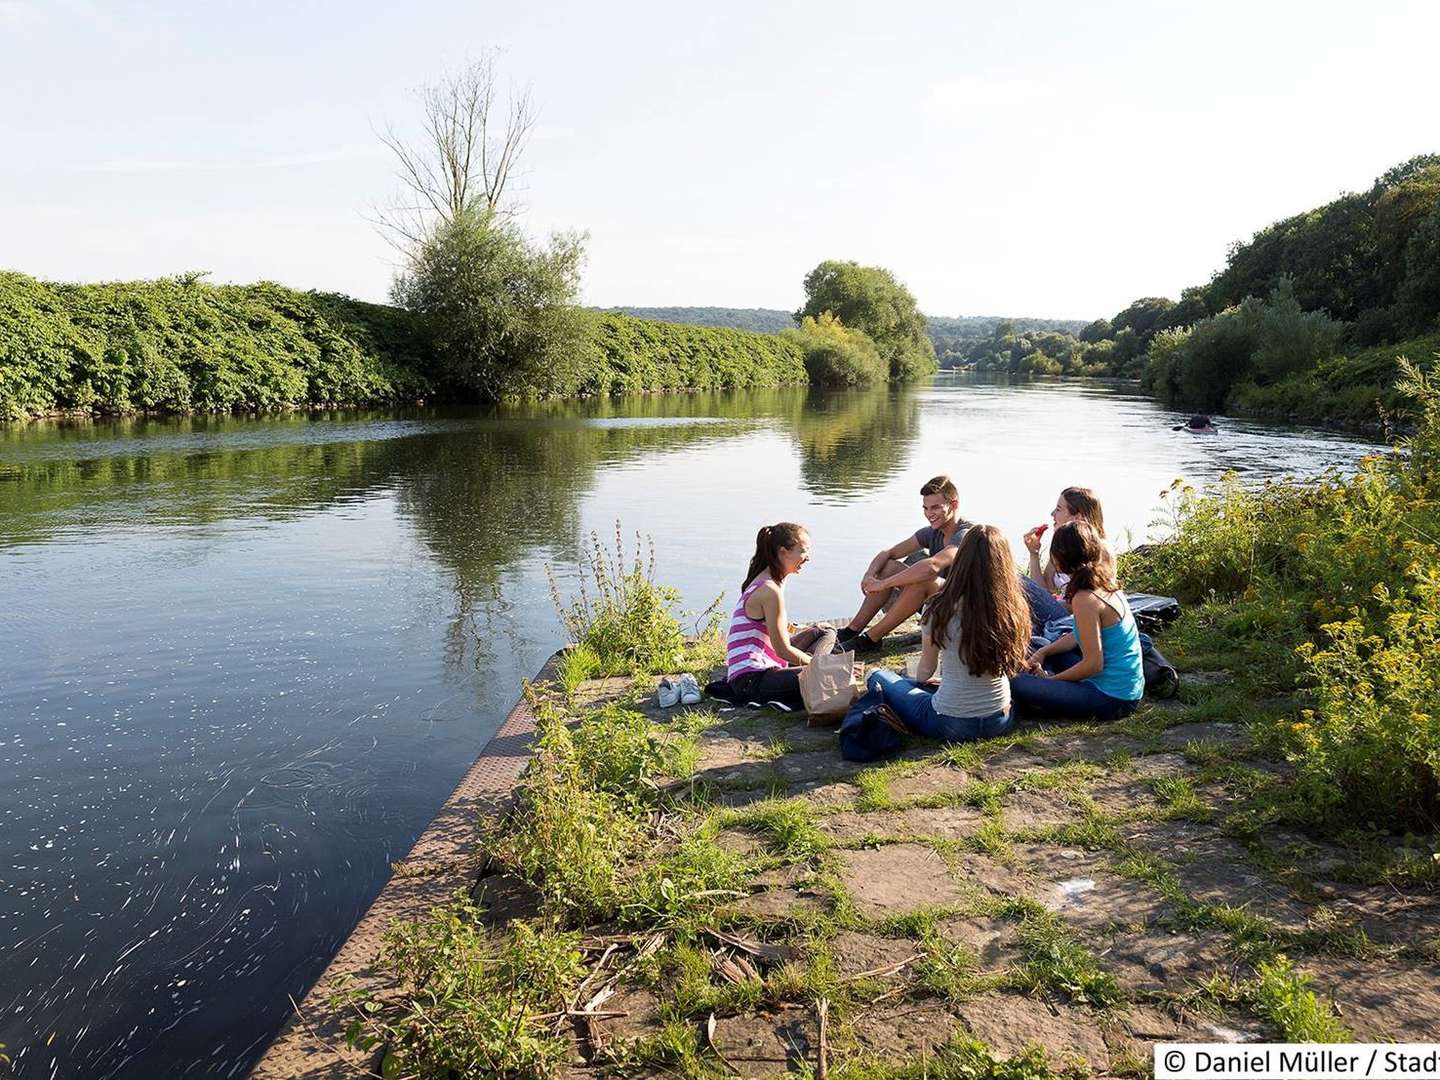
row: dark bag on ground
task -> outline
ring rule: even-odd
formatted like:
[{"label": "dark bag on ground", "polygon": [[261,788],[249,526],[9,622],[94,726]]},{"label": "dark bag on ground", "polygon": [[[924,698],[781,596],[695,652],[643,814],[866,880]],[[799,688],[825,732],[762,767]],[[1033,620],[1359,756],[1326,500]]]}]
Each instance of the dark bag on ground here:
[{"label": "dark bag on ground", "polygon": [[1144,632],[1152,635],[1157,634],[1175,620],[1180,614],[1180,605],[1177,599],[1149,594],[1127,592],[1126,597],[1139,629]]},{"label": "dark bag on ground", "polygon": [[1146,694],[1158,698],[1167,699],[1175,696],[1179,685],[1179,676],[1175,667],[1154,645],[1148,635],[1141,633],[1140,638],[1142,658],[1142,669]]},{"label": "dark bag on ground", "polygon": [[839,739],[842,757],[849,761],[868,762],[890,755],[900,748],[902,736],[880,716],[879,709],[883,702],[883,696],[876,690],[868,690],[852,703],[840,726]]}]

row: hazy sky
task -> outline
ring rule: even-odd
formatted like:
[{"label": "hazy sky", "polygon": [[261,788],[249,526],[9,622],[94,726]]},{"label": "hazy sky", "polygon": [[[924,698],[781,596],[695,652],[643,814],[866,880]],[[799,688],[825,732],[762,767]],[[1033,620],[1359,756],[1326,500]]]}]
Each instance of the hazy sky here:
[{"label": "hazy sky", "polygon": [[889,266],[932,314],[1110,315],[1133,299],[1207,281],[1233,242],[1278,218],[1367,185],[1389,165],[1440,147],[1440,3],[1418,2],[1064,3],[790,3],[487,3],[105,3],[88,0],[0,0],[0,267],[60,280],[132,278],[208,269],[218,281],[274,280],[383,300],[392,274],[390,250],[365,219],[395,186],[377,128],[414,124],[416,86],[495,47],[507,77],[532,87],[542,121],[525,161],[526,226],[537,234],[567,226],[590,231],[585,302],[796,307],[803,274],[825,257]]}]

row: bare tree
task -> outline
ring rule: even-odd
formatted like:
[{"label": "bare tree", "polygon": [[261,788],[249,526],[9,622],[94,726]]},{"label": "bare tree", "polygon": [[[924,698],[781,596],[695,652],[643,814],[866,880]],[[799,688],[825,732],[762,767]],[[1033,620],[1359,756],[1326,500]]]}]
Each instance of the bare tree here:
[{"label": "bare tree", "polygon": [[508,92],[501,112],[493,53],[419,91],[424,121],[422,135],[415,141],[404,140],[391,125],[379,136],[396,157],[402,193],[388,206],[377,211],[376,224],[403,254],[413,255],[437,227],[445,226],[467,211],[506,213],[505,194],[535,123],[536,112],[528,89]]}]

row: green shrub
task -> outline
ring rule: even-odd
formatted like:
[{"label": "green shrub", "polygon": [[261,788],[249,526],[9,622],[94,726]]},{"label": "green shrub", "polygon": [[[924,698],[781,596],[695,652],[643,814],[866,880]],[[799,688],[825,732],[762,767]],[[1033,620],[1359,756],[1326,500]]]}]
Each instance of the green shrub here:
[{"label": "green shrub", "polygon": [[488,400],[573,393],[583,361],[584,319],[573,302],[578,290],[584,240],[577,234],[557,234],[546,248],[531,243],[513,226],[497,219],[492,212],[463,211],[439,227],[421,244],[394,283],[393,298],[420,320],[448,380]]},{"label": "green shrub", "polygon": [[1223,408],[1234,386],[1247,381],[1262,385],[1298,372],[1307,372],[1323,359],[1331,355],[1338,344],[1343,327],[1322,312],[1304,312],[1295,298],[1293,283],[1283,276],[1264,302],[1252,296],[1184,330],[1170,329],[1159,332],[1151,342],[1141,383],[1168,403],[1214,411]]},{"label": "green shrub", "polygon": [[1423,359],[1440,353],[1440,334],[1432,334],[1323,359],[1311,370],[1295,374],[1263,387],[1251,381],[1240,384],[1233,390],[1227,407],[1249,415],[1374,427],[1387,417],[1402,414],[1412,405],[1398,389],[1400,357]]},{"label": "green shrub", "polygon": [[933,374],[937,368],[936,351],[927,331],[925,316],[920,313],[913,295],[885,268],[860,265],[854,261],[826,260],[815,267],[804,279],[805,303],[796,314],[797,321],[806,316],[818,318],[822,313],[830,312],[848,327],[862,331],[872,340],[888,368],[888,378],[897,381],[909,381]]},{"label": "green shrub", "polygon": [[1277,1026],[1283,1041],[1294,1043],[1331,1043],[1347,1041],[1348,1034],[1329,1008],[1320,1002],[1310,987],[1311,977],[1295,970],[1288,958],[1282,956],[1259,965],[1255,977],[1247,988],[1257,1012]]},{"label": "green shrub", "polygon": [[435,387],[414,321],[404,312],[331,294],[302,293],[271,283],[242,286],[207,285],[194,275],[156,281],[86,285],[51,285],[20,274],[0,272],[0,419],[15,419],[57,411],[128,412],[136,410],[209,411],[337,404],[362,405],[412,401],[429,395]]},{"label": "green shrub", "polygon": [[510,1077],[544,1075],[563,1062],[572,1045],[553,1021],[553,1012],[564,1009],[584,975],[578,935],[512,922],[497,941],[480,920],[480,912],[470,900],[461,898],[420,920],[395,922],[387,931],[381,962],[398,977],[396,990],[381,996],[367,990],[339,988],[330,1003],[353,1013],[345,1034],[349,1046],[368,1051],[383,1047],[381,1076],[475,1076]]},{"label": "green shrub", "polygon": [[585,359],[571,393],[588,394],[641,393],[662,390],[718,390],[806,383],[803,352],[785,336],[711,327],[665,323],[612,312],[586,314],[589,322]]},{"label": "green shrub", "polygon": [[561,714],[537,704],[538,741],[529,765],[516,790],[513,816],[494,825],[489,846],[496,858],[540,889],[550,913],[558,918],[578,920],[611,916],[620,904],[622,868],[642,840],[639,822],[627,812],[627,799],[594,785],[595,773]]},{"label": "green shrub", "polygon": [[654,581],[654,550],[651,542],[647,554],[638,533],[633,560],[628,562],[618,522],[613,553],[604,548],[597,534],[592,534],[592,557],[582,562],[578,593],[569,601],[563,600],[552,576],[551,581],[552,600],[572,641],[588,649],[597,666],[594,673],[609,675],[671,672],[677,670],[685,647],[685,636],[675,611],[679,593]]},{"label": "green shrub", "polygon": [[1436,664],[1440,614],[1440,392],[1430,378],[1402,360],[1400,392],[1417,406],[1415,434],[1386,454],[1365,459],[1353,476],[1333,474],[1313,484],[1273,483],[1247,489],[1232,476],[1202,493],[1177,483],[1168,494],[1170,540],[1126,559],[1129,579],[1194,604],[1251,677],[1269,679],[1268,693],[1287,693],[1297,688],[1311,698],[1303,715],[1287,719],[1268,734],[1297,766],[1296,795],[1316,822],[1428,831],[1440,825],[1440,665]]},{"label": "green shrub", "polygon": [[784,336],[793,340],[802,351],[807,375],[812,384],[828,386],[859,386],[884,382],[888,376],[888,364],[880,355],[873,342],[864,332],[847,328],[830,312],[822,312],[818,317],[804,316],[798,329],[786,331]]}]

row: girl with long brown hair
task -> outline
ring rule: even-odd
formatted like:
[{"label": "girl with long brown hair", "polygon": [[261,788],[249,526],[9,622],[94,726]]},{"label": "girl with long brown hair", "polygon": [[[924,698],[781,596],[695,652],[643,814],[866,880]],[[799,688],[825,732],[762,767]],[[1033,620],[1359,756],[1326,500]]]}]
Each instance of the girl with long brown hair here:
[{"label": "girl with long brown hair", "polygon": [[[1008,677],[1023,670],[1029,647],[1031,619],[1010,547],[998,527],[972,526],[960,545],[941,591],[934,597],[924,616],[922,653],[916,681],[884,669],[870,674],[867,688],[880,693],[898,725],[907,731],[949,741],[967,741],[1006,733],[1013,723]],[[944,664],[938,687],[931,693],[927,686],[943,656]]]},{"label": "girl with long brown hair", "polygon": [[[1055,530],[1071,521],[1081,520],[1091,525],[1101,539],[1105,538],[1104,516],[1100,501],[1094,490],[1085,487],[1071,486],[1062,490],[1050,514]],[[1043,534],[1047,527],[1041,524],[1025,533],[1024,542],[1029,554],[1029,577],[1045,586],[1052,593],[1064,592],[1068,577],[1055,566],[1053,556],[1042,565],[1040,552]]]},{"label": "girl with long brown hair", "polygon": [[805,709],[799,686],[799,670],[815,655],[829,654],[836,644],[836,631],[830,627],[811,626],[791,635],[784,600],[784,579],[800,570],[810,559],[810,540],[805,528],[789,521],[762,527],[757,534],[756,547],[747,569],[738,604],[732,614],[727,636],[727,677],[733,697],[740,702],[774,703],[793,710]]},{"label": "girl with long brown hair", "polygon": [[[1059,526],[1051,543],[1051,557],[1058,571],[1068,575],[1064,595],[1073,613],[1075,630],[1047,643],[1039,637],[1027,663],[1027,672],[1010,680],[1015,704],[1026,712],[1066,718],[1117,719],[1134,711],[1144,693],[1142,648],[1137,625],[1116,576],[1115,560],[1102,536],[1088,521],[1074,520]],[[1078,645],[1079,659],[1061,668],[1065,654],[1073,654]]]}]

